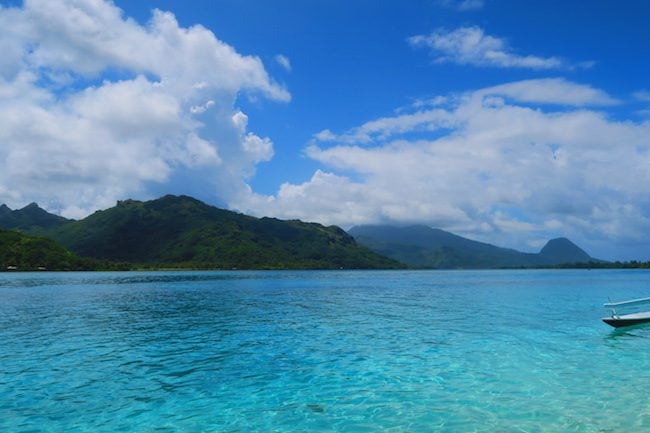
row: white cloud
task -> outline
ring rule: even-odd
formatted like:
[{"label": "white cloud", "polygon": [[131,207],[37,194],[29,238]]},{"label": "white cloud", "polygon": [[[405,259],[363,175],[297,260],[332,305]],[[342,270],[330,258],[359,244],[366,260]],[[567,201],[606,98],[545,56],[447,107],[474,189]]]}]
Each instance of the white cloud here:
[{"label": "white cloud", "polygon": [[286,70],[286,71],[291,72],[292,68],[291,62],[290,62],[289,58],[281,54],[279,54],[275,56],[275,61]]},{"label": "white cloud", "polygon": [[640,90],[636,92],[634,92],[633,96],[638,100],[646,102],[650,102],[650,91],[644,90]]},{"label": "white cloud", "polygon": [[430,132],[445,128],[453,127],[454,119],[449,116],[447,111],[440,109],[435,110],[420,110],[414,113],[404,114],[394,117],[385,117],[370,121],[339,136],[335,135],[331,131],[327,130],[321,131],[313,136],[318,141],[333,141],[349,143],[369,143],[376,139],[382,139],[400,133],[418,131],[428,131]]},{"label": "white cloud", "polygon": [[439,0],[437,3],[444,7],[457,10],[461,12],[477,10],[483,8],[484,4],[484,0]]},{"label": "white cloud", "polygon": [[513,218],[502,212],[498,211],[494,213],[492,220],[492,224],[500,231],[510,233],[515,233],[516,235],[520,235],[520,233],[527,234],[534,231],[537,227],[533,224],[525,221],[523,221]]},{"label": "white cloud", "polygon": [[[544,70],[549,69],[570,68],[574,67],[558,57],[541,57],[533,55],[520,55],[514,52],[504,39],[486,34],[481,28],[475,26],[471,27],[462,27],[454,30],[438,29],[427,35],[416,35],[407,39],[412,46],[429,48],[434,54],[437,62],[450,62],[464,65],[483,66],[507,68],[520,68]],[[588,67],[590,63],[582,63],[581,67]]]},{"label": "white cloud", "polygon": [[[604,236],[611,240],[629,241],[650,230],[650,200],[641,186],[650,183],[650,122],[615,121],[601,112],[583,108],[589,104],[606,104],[614,101],[603,91],[562,80],[540,80],[511,83],[467,93],[450,99],[445,108],[437,106],[370,122],[337,135],[331,132],[322,135],[329,140],[311,143],[305,154],[327,168],[300,185],[285,184],[274,197],[253,196],[236,204],[240,209],[255,213],[305,219],[348,226],[355,224],[386,222],[420,222],[481,240],[528,250],[532,241],[558,236],[568,236],[593,254],[607,258],[611,252],[595,241]],[[560,111],[527,105],[541,101],[565,104]],[[567,94],[561,98],[558,88]]]},{"label": "white cloud", "polygon": [[614,105],[620,102],[610,96],[605,92],[587,85],[573,83],[561,78],[555,78],[553,79],[542,79],[526,80],[492,87],[484,89],[476,93],[482,95],[491,95],[504,96],[512,99],[517,102],[530,103],[552,104],[576,106],[607,105]]},{"label": "white cloud", "polygon": [[110,2],[91,0],[27,0],[22,7],[0,9],[0,26],[4,35],[0,40],[0,138],[0,201],[15,207],[34,200],[52,210],[76,217],[93,210],[113,205],[116,200],[131,196],[148,196],[151,186],[169,184],[172,180],[191,188],[184,191],[227,201],[232,196],[248,190],[245,180],[254,173],[255,164],[273,157],[273,142],[247,131],[247,116],[235,108],[238,95],[244,93],[259,95],[278,101],[289,101],[289,92],[271,80],[258,57],[241,55],[203,26],[180,27],[172,13],[155,11],[146,27],[136,23]]},{"label": "white cloud", "polygon": [[442,96],[437,96],[433,98],[423,99],[419,99],[415,100],[412,106],[416,108],[420,108],[429,106],[431,107],[440,106],[445,104],[449,102],[449,98]]},{"label": "white cloud", "polygon": [[208,100],[203,104],[190,107],[190,112],[193,114],[200,114],[204,113],[212,107],[215,103],[213,100]]},{"label": "white cloud", "polygon": [[314,134],[314,139],[320,141],[335,141],[338,137],[328,129],[326,129]]}]

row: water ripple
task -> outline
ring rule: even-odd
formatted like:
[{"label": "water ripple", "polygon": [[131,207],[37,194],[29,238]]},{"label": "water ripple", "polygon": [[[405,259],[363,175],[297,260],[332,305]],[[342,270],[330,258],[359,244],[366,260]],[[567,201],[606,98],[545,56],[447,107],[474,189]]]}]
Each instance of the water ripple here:
[{"label": "water ripple", "polygon": [[650,375],[645,356],[650,327],[611,331],[599,322],[601,302],[616,293],[616,298],[641,297],[650,280],[650,273],[601,271],[386,272],[222,272],[18,274],[0,275],[0,432],[250,432],[254,431],[523,432],[647,431],[650,424],[650,401],[646,395]]}]

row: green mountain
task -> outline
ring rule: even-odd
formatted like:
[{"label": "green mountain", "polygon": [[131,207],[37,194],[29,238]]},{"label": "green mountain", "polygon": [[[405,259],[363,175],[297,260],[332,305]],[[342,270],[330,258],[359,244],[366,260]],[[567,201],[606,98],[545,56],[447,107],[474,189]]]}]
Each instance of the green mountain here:
[{"label": "green mountain", "polygon": [[566,238],[552,239],[538,254],[526,253],[471,240],[442,230],[420,225],[403,227],[379,225],[366,225],[352,228],[349,232],[358,242],[381,254],[392,258],[413,267],[444,269],[478,269],[544,266],[551,266],[569,263],[584,263],[597,260],[593,258]]},{"label": "green mountain", "polygon": [[12,210],[4,204],[0,206],[0,228],[11,230],[19,230],[25,232],[45,232],[61,226],[71,221],[63,217],[51,214],[41,208],[36,203],[32,203],[19,210]]},{"label": "green mountain", "polygon": [[92,267],[90,263],[81,259],[53,240],[45,238],[26,235],[16,231],[0,230],[0,270],[80,270]]},{"label": "green mountain", "polygon": [[82,220],[66,222],[49,228],[32,226],[30,230],[46,234],[80,256],[157,267],[267,269],[357,269],[398,268],[404,266],[357,244],[351,236],[338,227],[298,221],[284,221],[272,218],[256,218],[210,206],[190,197],[169,195],[159,199],[145,202],[130,200],[120,201],[115,207],[95,213]]}]

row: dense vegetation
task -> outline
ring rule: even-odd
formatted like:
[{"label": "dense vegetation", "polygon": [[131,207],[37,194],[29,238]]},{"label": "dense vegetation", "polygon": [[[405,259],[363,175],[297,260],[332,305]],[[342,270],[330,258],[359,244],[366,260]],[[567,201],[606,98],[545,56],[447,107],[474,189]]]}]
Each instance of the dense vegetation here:
[{"label": "dense vegetation", "polygon": [[358,242],[379,253],[416,268],[451,269],[482,269],[551,266],[569,263],[599,262],[567,239],[561,238],[552,240],[537,254],[525,253],[471,240],[445,231],[424,226],[397,227],[393,226],[360,226],[351,228],[350,232]]},{"label": "dense vegetation", "polygon": [[209,206],[191,197],[166,196],[159,199],[145,202],[130,200],[120,201],[115,207],[95,213],[80,221],[68,221],[48,227],[31,227],[32,232],[46,234],[80,256],[116,262],[126,262],[146,268],[241,269],[368,269],[403,267],[400,263],[380,255],[356,243],[352,237],[338,227],[298,221],[286,221],[270,218],[256,218]]},{"label": "dense vegetation", "polygon": [[558,265],[542,266],[543,268],[560,269],[650,269],[650,261],[642,261],[633,260],[629,261],[616,261],[612,262],[604,261],[594,261],[575,263],[566,263]]},{"label": "dense vegetation", "polygon": [[119,265],[93,260],[80,258],[53,240],[41,237],[25,235],[16,231],[0,230],[0,271],[11,270],[27,271],[32,270],[87,270],[110,269],[120,269]]}]

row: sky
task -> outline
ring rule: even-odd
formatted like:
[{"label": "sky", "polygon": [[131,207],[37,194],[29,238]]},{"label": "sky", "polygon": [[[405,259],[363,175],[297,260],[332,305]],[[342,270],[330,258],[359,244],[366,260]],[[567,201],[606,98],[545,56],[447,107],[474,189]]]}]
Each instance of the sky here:
[{"label": "sky", "polygon": [[610,260],[650,260],[650,25],[650,3],[645,1],[373,0],[194,0],[190,2],[167,0],[48,0],[0,1],[0,190],[0,201],[15,209],[32,202],[68,218],[80,218],[127,198],[146,200],[169,194],[187,194],[217,206],[249,214],[340,225],[346,229],[359,224],[424,224],[500,246],[536,253],[549,239],[566,236],[595,257]]}]

